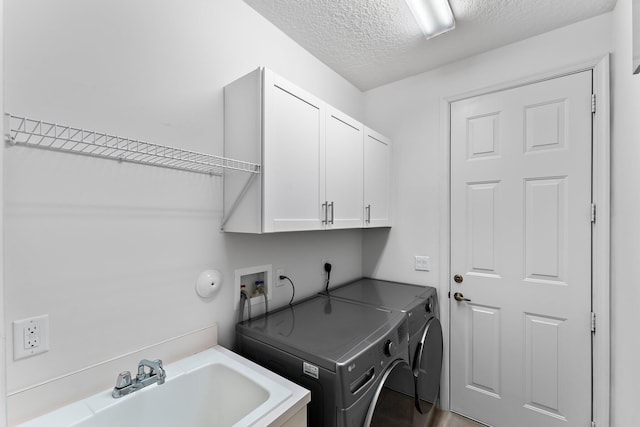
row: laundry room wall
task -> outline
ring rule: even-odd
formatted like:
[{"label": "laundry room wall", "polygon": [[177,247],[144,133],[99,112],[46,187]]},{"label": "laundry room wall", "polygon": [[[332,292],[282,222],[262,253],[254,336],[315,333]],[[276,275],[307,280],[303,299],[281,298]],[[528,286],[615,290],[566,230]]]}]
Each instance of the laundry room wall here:
[{"label": "laundry room wall", "polygon": [[[366,233],[363,237],[364,274],[373,277],[439,287],[442,306],[443,327],[447,341],[448,321],[448,281],[441,270],[441,238],[446,234],[445,219],[440,217],[446,172],[442,164],[444,158],[441,149],[442,125],[441,120],[441,101],[446,98],[543,73],[603,56],[612,50],[612,17],[609,13],[493,50],[366,92],[365,97],[366,120],[376,123],[381,131],[392,139],[395,170],[393,228]],[[431,267],[429,272],[414,271],[414,255],[430,256]],[[441,397],[448,406],[448,388],[445,380]],[[445,353],[445,371],[448,357]]]},{"label": "laundry room wall", "polygon": [[[5,328],[4,291],[4,245],[0,243],[0,427],[6,427],[6,368],[5,360],[6,338]],[[4,68],[3,63],[4,53],[3,32],[0,30],[0,106],[2,106],[4,97]],[[3,222],[3,217],[4,203],[0,203],[0,242],[3,242],[4,231]],[[4,192],[3,188],[4,174],[0,172],[0,201],[2,201]],[[0,22],[3,22],[4,0],[0,0]],[[4,151],[0,148],[0,164],[2,164],[4,156]],[[0,124],[1,135],[4,135],[4,120]]]},{"label": "laundry room wall", "polygon": [[640,352],[637,329],[640,324],[640,313],[637,303],[640,299],[640,289],[635,278],[640,277],[638,258],[640,252],[640,196],[638,189],[640,174],[637,165],[640,158],[640,75],[632,75],[632,25],[631,0],[619,0],[613,14],[613,29],[614,51],[612,65],[612,244],[611,252],[612,282],[611,300],[612,348],[612,389],[611,393],[612,415],[612,426],[619,427],[638,425],[640,418],[640,408],[637,403],[640,396],[640,372],[638,368],[638,359]]},{"label": "laundry room wall", "polygon": [[[119,371],[136,367],[118,365],[119,357],[162,343],[143,354],[148,358],[173,358],[215,342],[213,323],[218,325],[218,342],[229,347],[233,344],[235,314],[233,285],[235,269],[266,264],[282,269],[295,282],[297,299],[322,290],[321,259],[333,260],[332,281],[343,282],[362,276],[362,232],[358,230],[256,235],[225,234],[219,231],[222,216],[221,177],[211,176],[17,146],[3,146],[5,271],[6,325],[0,336],[13,337],[11,321],[47,314],[50,322],[50,351],[14,362],[12,344],[6,345],[9,416],[11,425],[91,392],[111,387]],[[5,0],[3,27],[5,39],[5,112],[221,156],[223,143],[223,86],[263,64],[358,120],[364,118],[363,94],[274,27],[240,0],[155,1],[151,0]],[[222,290],[211,300],[203,300],[195,294],[195,280],[203,270],[217,268],[223,275]],[[286,304],[291,295],[289,286],[276,288],[270,308]]]}]

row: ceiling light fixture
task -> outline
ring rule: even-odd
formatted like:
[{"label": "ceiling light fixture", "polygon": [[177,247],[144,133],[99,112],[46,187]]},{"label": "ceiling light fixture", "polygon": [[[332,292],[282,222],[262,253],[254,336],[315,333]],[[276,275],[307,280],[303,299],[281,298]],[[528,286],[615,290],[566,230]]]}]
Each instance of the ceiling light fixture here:
[{"label": "ceiling light fixture", "polygon": [[429,39],[444,33],[455,28],[455,20],[448,0],[406,0],[407,3],[426,38]]}]

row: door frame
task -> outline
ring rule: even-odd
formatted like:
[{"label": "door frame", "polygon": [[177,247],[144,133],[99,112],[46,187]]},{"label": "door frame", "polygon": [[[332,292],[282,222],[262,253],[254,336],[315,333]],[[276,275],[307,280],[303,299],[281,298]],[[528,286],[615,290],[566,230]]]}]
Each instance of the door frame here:
[{"label": "door frame", "polygon": [[592,124],[592,197],[597,209],[597,217],[592,232],[592,312],[596,313],[597,332],[593,335],[592,348],[592,419],[598,427],[609,427],[610,421],[610,219],[610,93],[609,54],[546,72],[464,93],[442,98],[440,104],[439,181],[442,185],[439,196],[440,216],[440,272],[439,289],[441,300],[449,303],[441,303],[441,317],[444,345],[441,388],[441,407],[446,410],[450,410],[450,298],[443,298],[450,292],[451,264],[451,222],[450,218],[451,186],[451,149],[450,108],[452,103],[468,98],[514,88],[584,71],[593,71],[593,92],[596,96],[597,104]]}]

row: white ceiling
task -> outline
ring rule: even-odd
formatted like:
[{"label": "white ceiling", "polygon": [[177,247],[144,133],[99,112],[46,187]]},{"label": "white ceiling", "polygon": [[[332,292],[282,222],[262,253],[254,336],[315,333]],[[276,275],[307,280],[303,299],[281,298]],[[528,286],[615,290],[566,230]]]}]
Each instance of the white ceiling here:
[{"label": "white ceiling", "polygon": [[615,6],[616,0],[449,0],[456,19],[456,29],[433,39],[426,40],[404,0],[244,0],[252,7],[315,56],[363,91],[435,68],[442,65],[610,11]]}]

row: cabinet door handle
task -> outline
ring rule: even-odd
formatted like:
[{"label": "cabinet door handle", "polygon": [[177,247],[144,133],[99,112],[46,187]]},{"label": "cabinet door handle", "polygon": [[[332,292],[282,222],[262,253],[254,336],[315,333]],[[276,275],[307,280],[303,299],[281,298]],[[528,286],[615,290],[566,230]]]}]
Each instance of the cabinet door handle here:
[{"label": "cabinet door handle", "polygon": [[366,223],[370,223],[371,219],[371,206],[370,204],[366,206],[367,215],[366,216]]},{"label": "cabinet door handle", "polygon": [[331,208],[331,218],[328,222],[333,225],[334,223],[334,202],[332,202],[329,204]]},{"label": "cabinet door handle", "polygon": [[326,202],[321,205],[324,211],[324,216],[322,222],[322,224],[327,224],[327,213],[328,203],[325,201]]}]

